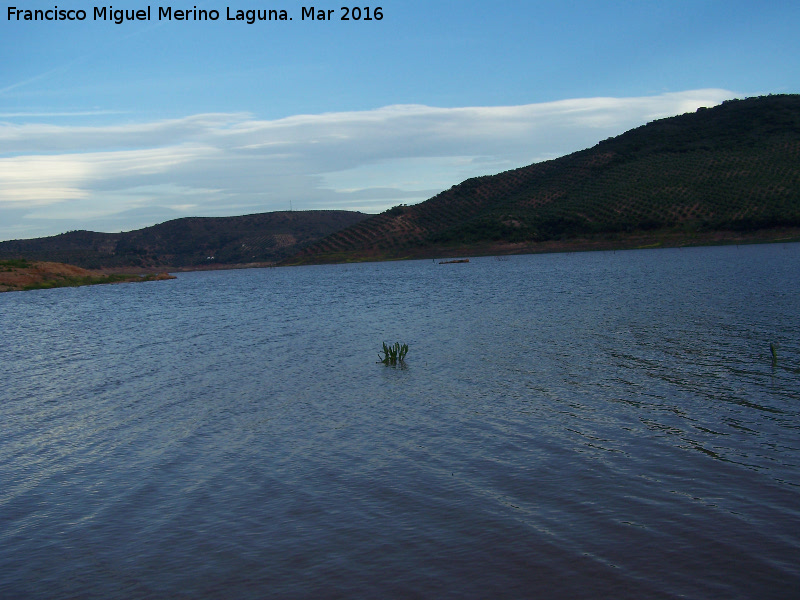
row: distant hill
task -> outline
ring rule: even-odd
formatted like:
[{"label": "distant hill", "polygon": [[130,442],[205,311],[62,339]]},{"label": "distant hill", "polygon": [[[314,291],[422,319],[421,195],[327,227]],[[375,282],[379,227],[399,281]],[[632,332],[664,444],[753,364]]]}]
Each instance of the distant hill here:
[{"label": "distant hill", "polygon": [[232,217],[194,217],[177,219],[135,231],[119,233],[101,233],[89,231],[74,231],[50,237],[0,242],[0,259],[23,259],[67,263],[89,269],[109,268],[114,269],[135,267],[141,269],[185,268],[258,263],[273,263],[297,252],[302,246],[367,218],[367,214],[348,211],[321,210],[273,212]]},{"label": "distant hill", "polygon": [[582,241],[604,241],[608,247],[630,245],[630,240],[681,243],[680,239],[718,239],[720,234],[743,235],[766,230],[768,238],[781,228],[800,228],[800,95],[778,95],[725,102],[721,105],[649,123],[587,149],[563,157],[490,176],[472,178],[415,206],[398,206],[353,225],[304,248],[286,264],[452,255],[509,251],[526,252],[548,247],[568,247]]}]

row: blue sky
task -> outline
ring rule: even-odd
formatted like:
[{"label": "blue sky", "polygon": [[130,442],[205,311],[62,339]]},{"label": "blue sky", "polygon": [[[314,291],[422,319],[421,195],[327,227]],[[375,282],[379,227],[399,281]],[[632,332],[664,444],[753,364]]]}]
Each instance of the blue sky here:
[{"label": "blue sky", "polygon": [[[157,20],[158,4],[151,3],[151,21],[116,23],[92,20],[94,6],[109,6],[85,0],[59,3],[59,9],[84,9],[86,21],[30,22],[8,18],[8,8],[52,10],[56,3],[5,0],[0,21],[0,240],[50,235],[73,229],[128,230],[183,216],[223,216],[275,210],[332,208],[378,212],[398,203],[416,203],[471,176],[494,173],[578,150],[648,121],[715,104],[727,98],[800,91],[800,2],[656,1],[387,1],[367,6],[382,8],[383,20],[341,22],[342,3],[286,2],[265,7],[286,10],[292,22],[227,22],[227,12],[259,8],[258,4],[207,0],[172,7],[217,10],[221,17],[215,22]],[[302,5],[335,10],[332,21],[300,20]],[[112,2],[114,9],[145,9],[147,2]]]}]

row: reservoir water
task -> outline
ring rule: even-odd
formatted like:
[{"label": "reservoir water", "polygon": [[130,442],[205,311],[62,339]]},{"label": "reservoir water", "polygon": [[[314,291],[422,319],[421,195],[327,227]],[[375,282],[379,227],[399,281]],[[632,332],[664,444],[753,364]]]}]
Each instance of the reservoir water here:
[{"label": "reservoir water", "polygon": [[[441,265],[428,261],[186,273],[171,281],[0,294],[0,598],[791,598],[800,591],[800,244],[562,254],[473,259],[469,264]],[[409,343],[405,367],[376,364],[382,341]]]}]

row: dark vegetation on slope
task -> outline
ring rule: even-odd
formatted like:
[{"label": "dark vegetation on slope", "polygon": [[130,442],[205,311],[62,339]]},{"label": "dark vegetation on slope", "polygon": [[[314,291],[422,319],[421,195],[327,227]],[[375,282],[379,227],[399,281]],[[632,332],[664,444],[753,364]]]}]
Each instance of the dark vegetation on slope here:
[{"label": "dark vegetation on slope", "polygon": [[571,155],[490,176],[472,178],[416,206],[398,206],[353,225],[304,248],[289,264],[353,260],[366,260],[465,253],[474,248],[517,243],[520,251],[536,251],[535,244],[584,239],[618,240],[623,247],[625,239],[658,239],[663,236],[700,235],[715,232],[749,232],[800,227],[800,95],[778,95],[725,102],[721,105],[650,123]]},{"label": "dark vegetation on slope", "polygon": [[274,212],[232,217],[194,217],[177,219],[135,231],[120,233],[101,233],[89,231],[74,231],[50,237],[0,242],[0,259],[24,259],[68,263],[89,269],[150,268],[191,268],[256,263],[272,263],[292,255],[304,245],[358,222],[370,216],[359,212],[323,210]]}]

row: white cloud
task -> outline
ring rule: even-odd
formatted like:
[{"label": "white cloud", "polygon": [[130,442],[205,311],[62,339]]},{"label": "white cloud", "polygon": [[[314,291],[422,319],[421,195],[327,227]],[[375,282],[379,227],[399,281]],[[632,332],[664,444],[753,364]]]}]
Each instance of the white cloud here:
[{"label": "white cloud", "polygon": [[[710,89],[635,98],[588,98],[519,106],[439,108],[417,105],[395,105],[368,111],[295,116],[273,121],[258,120],[247,114],[204,114],[156,122],[93,127],[64,126],[36,123],[0,123],[0,239],[26,237],[26,221],[31,236],[78,228],[101,229],[112,222],[115,230],[147,226],[169,216],[238,214],[289,209],[336,208],[377,212],[399,202],[410,203],[422,200],[471,176],[488,174],[567,154],[646,122],[716,104],[735,95],[731,91]],[[14,209],[14,225],[2,226],[4,212]]]}]

